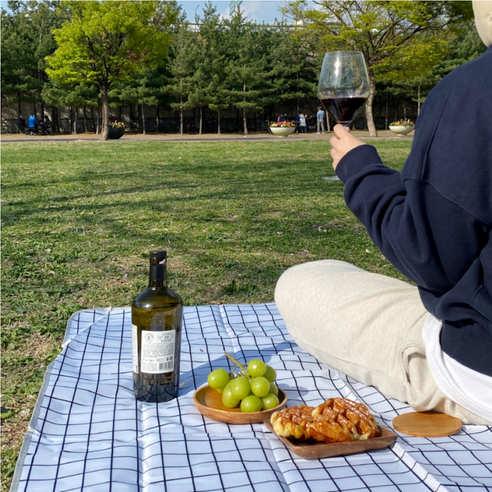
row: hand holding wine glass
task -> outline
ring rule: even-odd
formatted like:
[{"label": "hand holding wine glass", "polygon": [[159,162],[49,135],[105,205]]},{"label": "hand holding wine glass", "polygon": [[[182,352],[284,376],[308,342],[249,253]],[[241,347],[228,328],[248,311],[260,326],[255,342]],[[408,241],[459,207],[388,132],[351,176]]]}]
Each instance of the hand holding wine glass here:
[{"label": "hand holding wine glass", "polygon": [[324,108],[336,122],[348,127],[359,114],[363,108],[369,96],[370,88],[367,67],[362,53],[357,51],[336,51],[325,54],[318,84],[318,96]]},{"label": "hand holding wine glass", "polygon": [[331,137],[330,141],[332,148],[330,152],[333,159],[332,165],[334,170],[336,169],[340,160],[350,151],[359,146],[366,144],[351,134],[349,129],[339,125],[335,125],[334,130],[336,136]]}]

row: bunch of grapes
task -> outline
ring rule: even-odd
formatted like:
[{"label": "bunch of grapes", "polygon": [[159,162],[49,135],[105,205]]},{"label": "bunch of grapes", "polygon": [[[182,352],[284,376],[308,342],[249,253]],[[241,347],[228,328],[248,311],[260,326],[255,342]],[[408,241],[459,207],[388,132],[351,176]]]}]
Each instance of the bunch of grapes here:
[{"label": "bunch of grapes", "polygon": [[264,362],[258,359],[252,359],[247,363],[246,367],[231,356],[225,352],[225,355],[234,363],[234,369],[231,373],[222,368],[216,369],[209,374],[207,380],[210,387],[215,389],[222,394],[222,403],[228,408],[234,408],[240,405],[241,411],[245,413],[257,412],[274,408],[279,405],[278,389],[275,383],[276,377],[276,372],[274,368],[265,364]]}]

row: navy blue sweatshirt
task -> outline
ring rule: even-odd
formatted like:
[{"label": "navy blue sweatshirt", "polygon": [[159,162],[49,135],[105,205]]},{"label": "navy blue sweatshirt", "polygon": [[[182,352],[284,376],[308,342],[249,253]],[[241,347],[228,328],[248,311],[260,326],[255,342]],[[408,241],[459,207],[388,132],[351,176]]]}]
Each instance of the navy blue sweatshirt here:
[{"label": "navy blue sweatshirt", "polygon": [[492,46],[482,56],[456,69],[442,80],[431,92],[423,105],[416,126],[412,149],[401,173],[384,166],[375,148],[368,145],[360,146],[346,153],[335,170],[345,185],[345,199],[349,208],[366,227],[371,238],[383,254],[396,268],[417,285],[424,305],[433,316],[442,321],[441,346],[444,352],[462,364],[481,373],[492,376]]}]

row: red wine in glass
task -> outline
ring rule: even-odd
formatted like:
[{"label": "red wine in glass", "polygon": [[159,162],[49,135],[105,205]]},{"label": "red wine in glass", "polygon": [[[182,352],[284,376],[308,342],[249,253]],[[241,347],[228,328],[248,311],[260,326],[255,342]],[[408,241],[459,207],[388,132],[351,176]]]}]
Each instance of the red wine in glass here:
[{"label": "red wine in glass", "polygon": [[325,109],[337,123],[347,126],[357,117],[364,107],[368,97],[341,97],[339,98],[326,98],[319,100]]},{"label": "red wine in glass", "polygon": [[325,54],[318,84],[318,96],[326,111],[336,122],[348,127],[361,112],[369,96],[370,89],[369,78],[366,64],[362,53],[357,51],[336,51]]}]

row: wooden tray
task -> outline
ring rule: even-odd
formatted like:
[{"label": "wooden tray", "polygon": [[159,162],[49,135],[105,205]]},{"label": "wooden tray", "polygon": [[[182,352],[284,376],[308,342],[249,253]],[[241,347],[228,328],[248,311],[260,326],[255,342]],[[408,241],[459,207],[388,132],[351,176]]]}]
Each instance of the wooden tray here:
[{"label": "wooden tray", "polygon": [[293,440],[279,436],[275,433],[269,419],[265,419],[263,423],[284,443],[286,447],[299,456],[308,459],[316,459],[333,457],[337,456],[353,454],[374,450],[381,449],[392,445],[398,437],[396,433],[389,429],[384,427],[378,426],[381,433],[380,437],[365,440],[335,443],[304,443],[299,441]]},{"label": "wooden tray", "polygon": [[287,397],[284,391],[278,388],[278,396],[280,403],[278,406],[272,409],[259,412],[249,413],[242,413],[240,408],[229,409],[222,404],[222,394],[206,385],[194,391],[193,398],[196,407],[203,415],[215,421],[232,424],[244,424],[261,423],[266,419],[270,419],[271,415],[285,406],[287,401]]}]

